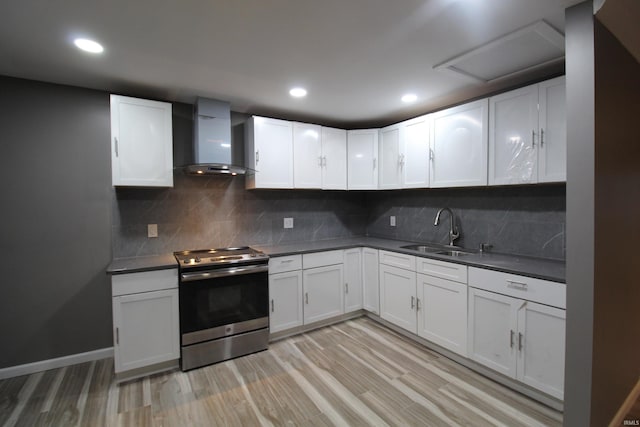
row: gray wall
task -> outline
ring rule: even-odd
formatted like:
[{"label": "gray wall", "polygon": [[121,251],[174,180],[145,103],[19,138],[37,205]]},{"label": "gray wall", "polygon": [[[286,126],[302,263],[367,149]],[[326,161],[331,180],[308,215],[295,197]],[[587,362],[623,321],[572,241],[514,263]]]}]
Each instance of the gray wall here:
[{"label": "gray wall", "polygon": [[567,336],[565,426],[599,426],[608,425],[640,377],[640,325],[637,314],[640,303],[640,259],[637,255],[637,243],[640,239],[640,201],[638,190],[640,186],[640,140],[637,135],[636,122],[640,114],[640,64],[592,14],[592,5],[590,0],[567,11],[567,73],[568,127],[567,242]]},{"label": "gray wall", "polygon": [[[498,252],[558,259],[565,259],[565,185],[556,185],[490,188],[386,191],[368,193],[369,220],[367,231],[369,235],[404,240],[447,243],[450,221],[448,213],[442,213],[440,226],[434,226],[435,215],[440,208],[449,207],[453,210],[461,237],[454,243],[467,248],[477,249],[481,243],[491,243],[493,252]],[[389,218],[393,214],[396,218],[396,226],[391,228]]]},{"label": "gray wall", "polygon": [[3,184],[3,207],[0,211],[0,260],[2,267],[0,310],[0,368],[108,347],[112,346],[110,289],[105,270],[111,259],[110,220],[111,204],[110,189],[109,99],[107,94],[95,91],[0,77],[0,128],[2,132],[0,179]]}]

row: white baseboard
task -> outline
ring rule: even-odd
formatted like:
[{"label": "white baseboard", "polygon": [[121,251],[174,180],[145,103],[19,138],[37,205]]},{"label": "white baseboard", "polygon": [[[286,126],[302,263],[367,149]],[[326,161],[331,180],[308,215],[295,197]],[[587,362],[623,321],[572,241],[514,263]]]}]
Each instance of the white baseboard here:
[{"label": "white baseboard", "polygon": [[0,369],[0,380],[34,373],[63,367],[72,365],[106,358],[113,357],[114,353],[113,347],[107,348],[51,359]]}]

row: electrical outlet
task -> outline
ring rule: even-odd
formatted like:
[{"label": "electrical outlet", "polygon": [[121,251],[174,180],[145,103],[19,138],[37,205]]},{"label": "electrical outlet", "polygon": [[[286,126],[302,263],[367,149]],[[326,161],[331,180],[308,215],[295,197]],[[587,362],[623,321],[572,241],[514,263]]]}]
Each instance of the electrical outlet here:
[{"label": "electrical outlet", "polygon": [[158,236],[158,228],[157,224],[148,224],[148,237],[151,238],[157,238]]},{"label": "electrical outlet", "polygon": [[390,226],[395,227],[396,225],[396,217],[394,216],[390,216]]},{"label": "electrical outlet", "polygon": [[285,229],[289,229],[294,228],[294,219],[292,218],[284,218],[284,227]]}]

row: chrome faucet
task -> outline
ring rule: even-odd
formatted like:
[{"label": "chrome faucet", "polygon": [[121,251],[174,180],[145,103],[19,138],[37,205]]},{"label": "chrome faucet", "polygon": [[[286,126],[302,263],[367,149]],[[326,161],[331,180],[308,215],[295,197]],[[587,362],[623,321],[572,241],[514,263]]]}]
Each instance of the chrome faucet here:
[{"label": "chrome faucet", "polygon": [[447,211],[450,215],[450,219],[449,244],[451,246],[453,246],[456,239],[460,237],[460,235],[456,227],[455,222],[455,217],[451,209],[447,207],[442,208],[437,212],[434,223],[434,226],[438,226],[440,221],[440,216],[443,211]]}]

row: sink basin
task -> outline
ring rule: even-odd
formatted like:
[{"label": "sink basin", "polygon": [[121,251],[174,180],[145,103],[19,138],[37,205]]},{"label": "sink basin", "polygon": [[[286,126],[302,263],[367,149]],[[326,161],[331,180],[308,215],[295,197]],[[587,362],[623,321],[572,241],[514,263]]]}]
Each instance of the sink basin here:
[{"label": "sink basin", "polygon": [[406,249],[413,250],[421,252],[429,252],[431,253],[441,251],[444,249],[441,247],[437,247],[426,245],[416,244],[411,245],[401,246],[402,249]]},{"label": "sink basin", "polygon": [[435,252],[436,254],[441,255],[453,256],[456,257],[469,255],[472,253],[461,251],[456,250],[452,250],[450,251],[441,251]]}]

